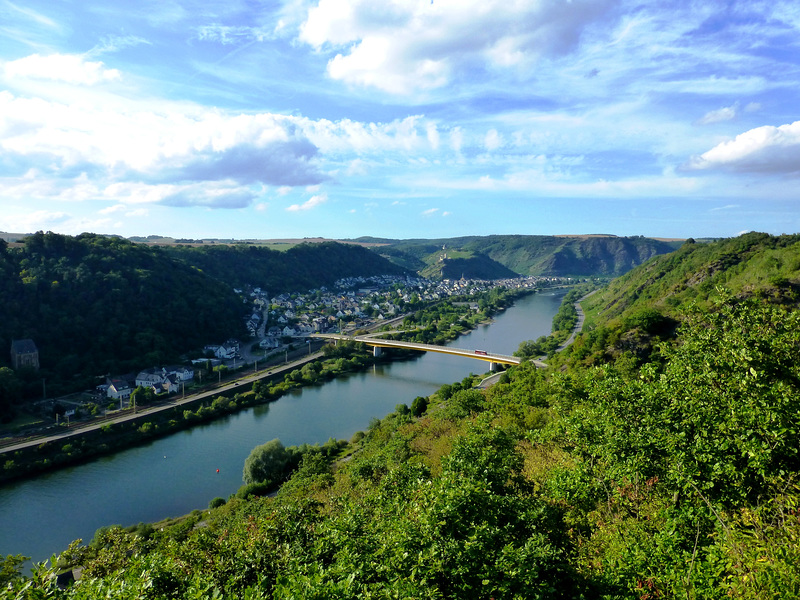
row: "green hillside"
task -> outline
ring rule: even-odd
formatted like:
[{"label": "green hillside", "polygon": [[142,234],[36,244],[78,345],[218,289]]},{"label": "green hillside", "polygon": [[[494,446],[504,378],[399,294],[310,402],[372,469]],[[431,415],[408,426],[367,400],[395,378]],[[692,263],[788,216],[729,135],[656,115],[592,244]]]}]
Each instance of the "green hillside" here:
[{"label": "green hillside", "polygon": [[755,295],[768,297],[780,302],[796,302],[798,286],[800,282],[800,235],[773,236],[761,233],[749,233],[741,236],[702,244],[689,240],[672,254],[656,257],[640,267],[616,279],[603,291],[587,301],[583,308],[599,322],[607,322],[627,312],[651,308],[670,315],[693,301],[705,306],[718,287],[723,287],[740,296]]},{"label": "green hillside", "polygon": [[[416,399],[352,438],[346,459],[331,464],[339,444],[285,449],[275,440],[260,448],[299,466],[274,498],[251,495],[258,483],[175,522],[100,530],[89,544],[75,544],[50,567],[44,566],[33,580],[12,576],[18,556],[7,559],[8,597],[112,598],[307,598],[546,599],[599,598],[640,600],[644,598],[795,598],[800,587],[799,453],[800,409],[800,312],[752,297],[746,301],[718,298],[712,310],[687,314],[676,344],[666,345],[659,356],[634,370],[625,362],[566,373],[536,370],[529,362],[513,368],[489,391],[475,390],[473,377],[441,388],[433,397]],[[54,574],[80,565],[82,581],[56,593]]]},{"label": "green hillside", "polygon": [[584,332],[556,362],[573,365],[589,365],[625,357],[635,366],[648,359],[659,343],[674,336],[676,328],[692,309],[711,310],[715,299],[723,292],[739,299],[752,297],[768,303],[797,307],[800,297],[800,235],[773,236],[760,233],[749,233],[738,237],[703,243],[687,240],[676,252],[655,257],[613,281],[604,289],[597,292],[582,303],[586,318]]},{"label": "green hillside", "polygon": [[[642,237],[492,235],[429,240],[392,240],[365,238],[358,240],[383,244],[374,248],[375,252],[396,263],[432,277],[444,278],[462,275],[456,272],[460,267],[466,277],[504,278],[513,272],[520,275],[561,276],[598,276],[611,277],[620,275],[656,255],[671,252],[681,243],[666,242]],[[445,264],[458,258],[471,259],[449,269]]]},{"label": "green hillside", "polygon": [[432,280],[447,279],[481,279],[488,280],[518,277],[518,274],[485,255],[462,252],[448,253],[448,258],[443,258],[427,266],[419,271],[420,275]]}]

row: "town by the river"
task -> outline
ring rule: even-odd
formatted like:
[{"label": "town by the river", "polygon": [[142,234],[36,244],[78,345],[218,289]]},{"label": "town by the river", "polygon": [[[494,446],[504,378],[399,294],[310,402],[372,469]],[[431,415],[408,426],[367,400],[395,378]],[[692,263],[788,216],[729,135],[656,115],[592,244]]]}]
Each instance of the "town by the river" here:
[{"label": "town by the river", "polygon": [[[114,524],[126,526],[142,522],[152,522],[206,508],[210,500],[219,496],[227,498],[241,486],[244,460],[255,446],[278,437],[285,445],[325,443],[329,438],[348,439],[356,432],[367,428],[371,418],[382,418],[401,403],[409,404],[418,395],[428,396],[445,384],[459,381],[471,373],[483,373],[489,363],[428,352],[416,359],[379,365],[366,372],[349,375],[318,386],[296,390],[273,403],[244,410],[236,414],[90,462],[0,486],[0,554],[22,554],[40,562],[65,549],[74,539],[90,540],[98,528]],[[492,323],[481,326],[453,342],[452,346],[512,354],[521,342],[548,334],[565,291],[540,292],[519,298],[514,306],[497,315]]]}]

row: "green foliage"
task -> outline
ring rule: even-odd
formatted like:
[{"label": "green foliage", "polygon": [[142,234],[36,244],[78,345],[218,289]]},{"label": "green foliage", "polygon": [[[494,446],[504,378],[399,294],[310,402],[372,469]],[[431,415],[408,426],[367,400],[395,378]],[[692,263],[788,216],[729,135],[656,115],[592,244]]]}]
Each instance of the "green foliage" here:
[{"label": "green foliage", "polygon": [[22,390],[22,383],[12,369],[5,367],[0,367],[0,420],[9,421],[13,415],[14,411],[14,406],[19,404],[21,400]]},{"label": "green foliage", "polygon": [[265,482],[254,482],[245,484],[238,489],[235,496],[240,499],[246,499],[256,496],[254,497],[264,496],[273,491],[274,487],[272,484]]},{"label": "green foliage", "polygon": [[278,439],[274,439],[269,442],[255,447],[245,461],[243,475],[243,479],[246,484],[257,483],[264,483],[272,485],[283,479],[292,456]]},{"label": "green foliage", "polygon": [[213,509],[218,508],[225,505],[226,504],[226,500],[224,498],[220,497],[214,497],[209,503],[209,509]]},{"label": "green foliage", "polygon": [[0,589],[5,587],[11,583],[15,579],[21,577],[23,564],[30,558],[19,554],[17,555],[6,555],[0,559]]},{"label": "green foliage", "polygon": [[419,417],[423,415],[426,411],[428,407],[428,398],[421,396],[417,396],[413,401],[411,405],[410,410],[411,414],[415,417]]},{"label": "green foliage", "polygon": [[[589,372],[585,380],[567,390],[567,398],[558,405],[562,416],[533,439],[556,441],[575,457],[576,469],[549,480],[551,495],[570,499],[577,514],[615,523],[592,536],[586,551],[603,551],[603,574],[615,586],[639,576],[639,584],[657,593],[685,595],[688,588],[700,597],[711,594],[700,589],[731,590],[736,596],[759,597],[753,583],[745,585],[755,571],[786,592],[800,584],[796,575],[788,576],[783,558],[774,562],[775,570],[761,567],[755,555],[743,551],[745,540],[755,537],[761,545],[759,556],[785,556],[788,540],[771,522],[777,514],[764,500],[783,493],[782,506],[798,502],[797,493],[783,494],[786,479],[800,470],[797,439],[800,425],[800,368],[796,363],[796,350],[800,345],[800,314],[779,306],[760,304],[753,300],[737,301],[723,295],[712,312],[693,311],[679,331],[680,344],[662,347],[660,361],[627,373],[609,366]],[[589,516],[595,504],[600,516]]]},{"label": "green foliage", "polygon": [[[81,563],[85,578],[59,597],[83,600],[98,598],[632,598],[794,598],[800,594],[800,519],[800,449],[800,370],[796,358],[800,342],[800,313],[784,305],[721,295],[710,310],[700,307],[685,314],[675,342],[661,340],[651,356],[624,355],[602,367],[542,372],[528,362],[508,370],[500,382],[486,392],[472,389],[472,378],[441,388],[422,419],[410,419],[426,401],[419,398],[383,419],[374,419],[347,459],[330,466],[343,444],[333,439],[321,447],[284,448],[276,439],[268,445],[276,461],[264,461],[277,482],[288,478],[275,498],[265,498],[269,484],[244,485],[234,498],[202,517],[198,514],[154,530],[110,528],[98,533],[89,548],[58,559],[59,568]],[[13,595],[27,585],[32,598],[56,595],[46,569],[36,578],[12,577]],[[628,325],[650,336],[664,324],[661,312],[643,311],[631,315]]]},{"label": "green foliage", "polygon": [[453,393],[449,398],[445,408],[442,414],[446,418],[456,420],[465,418],[471,414],[483,411],[484,395],[480,390],[468,389],[461,389]]}]

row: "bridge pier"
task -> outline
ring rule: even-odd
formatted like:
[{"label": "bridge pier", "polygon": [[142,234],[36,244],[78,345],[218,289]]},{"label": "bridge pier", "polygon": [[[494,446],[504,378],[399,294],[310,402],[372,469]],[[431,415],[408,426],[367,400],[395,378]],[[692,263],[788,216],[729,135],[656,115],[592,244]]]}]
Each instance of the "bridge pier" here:
[{"label": "bridge pier", "polygon": [[382,347],[377,346],[373,346],[373,356],[377,358],[382,356]]},{"label": "bridge pier", "polygon": [[498,371],[499,369],[499,364],[495,362],[490,362],[489,371],[493,373]]}]

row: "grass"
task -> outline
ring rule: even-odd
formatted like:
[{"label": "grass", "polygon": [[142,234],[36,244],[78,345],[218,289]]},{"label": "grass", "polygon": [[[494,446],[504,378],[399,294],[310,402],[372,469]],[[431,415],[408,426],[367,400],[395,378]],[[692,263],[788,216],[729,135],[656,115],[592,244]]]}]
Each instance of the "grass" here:
[{"label": "grass", "polygon": [[0,425],[0,434],[12,434],[33,426],[40,426],[44,424],[44,422],[41,417],[32,415],[21,415],[9,423]]}]

